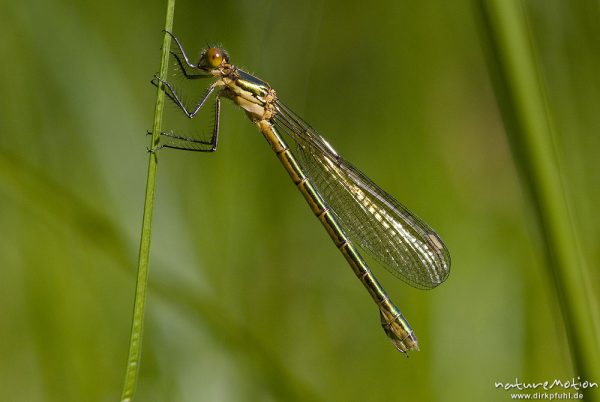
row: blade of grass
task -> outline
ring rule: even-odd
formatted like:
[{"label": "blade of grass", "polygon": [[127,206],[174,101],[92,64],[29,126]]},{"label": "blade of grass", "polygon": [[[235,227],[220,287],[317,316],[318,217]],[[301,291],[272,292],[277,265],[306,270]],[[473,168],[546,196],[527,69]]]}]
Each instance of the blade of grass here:
[{"label": "blade of grass", "polygon": [[[560,168],[559,151],[554,140],[555,131],[544,85],[542,72],[536,62],[534,42],[529,30],[525,6],[520,0],[481,0],[485,34],[490,50],[490,67],[507,131],[516,162],[524,180],[525,190],[530,194],[545,243],[549,274],[560,305],[576,376],[581,376],[582,381],[600,379],[600,329],[596,297],[591,286],[591,274],[585,264],[579,249],[575,227],[569,212],[569,206]],[[596,399],[598,394],[587,393],[586,397]]]},{"label": "blade of grass", "polygon": [[[129,350],[124,385],[121,400],[125,402],[133,401],[137,384],[141,355],[144,318],[147,284],[153,210],[155,195],[155,187],[157,167],[157,152],[151,151],[149,155],[149,160],[141,237],[138,261],[138,270]],[[161,126],[164,103],[164,95],[162,84],[158,84],[154,119],[152,132],[151,149],[154,150],[159,144]],[[166,77],[171,37],[165,33],[163,41],[160,71],[160,77]],[[168,0],[165,27],[166,32],[172,30],[175,0]]]}]

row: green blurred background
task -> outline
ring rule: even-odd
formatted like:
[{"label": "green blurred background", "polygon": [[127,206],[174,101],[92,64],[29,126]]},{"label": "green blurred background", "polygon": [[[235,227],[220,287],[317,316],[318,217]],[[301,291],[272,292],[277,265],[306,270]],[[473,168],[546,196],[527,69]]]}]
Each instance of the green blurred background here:
[{"label": "green blurred background", "polygon": [[[219,152],[204,154],[170,151],[160,152],[144,348],[137,401],[476,401],[509,400],[509,392],[494,388],[494,382],[564,380],[581,374],[574,368],[560,308],[527,179],[522,181],[500,113],[506,98],[496,97],[493,83],[503,80],[495,72],[486,19],[480,2],[239,1],[180,2],[176,5],[174,30],[194,57],[208,43],[221,42],[229,51],[233,62],[271,83],[282,100],[326,136],[337,150],[437,230],[451,251],[453,266],[448,281],[433,291],[414,290],[375,265],[373,270],[414,328],[422,348],[407,359],[395,350],[381,330],[377,310],[256,129],[230,102],[223,102]],[[138,1],[75,2],[56,0],[2,1],[0,109],[0,401],[116,401],[120,395],[127,355],[148,155],[146,131],[151,128],[156,91],[148,82],[158,68],[166,3]],[[554,128],[553,143],[575,233],[577,249],[597,293],[600,227],[594,210],[600,202],[600,43],[599,2],[532,1],[516,2],[527,18],[529,37]],[[193,123],[208,130],[209,120]],[[168,128],[173,109],[163,120]]]}]

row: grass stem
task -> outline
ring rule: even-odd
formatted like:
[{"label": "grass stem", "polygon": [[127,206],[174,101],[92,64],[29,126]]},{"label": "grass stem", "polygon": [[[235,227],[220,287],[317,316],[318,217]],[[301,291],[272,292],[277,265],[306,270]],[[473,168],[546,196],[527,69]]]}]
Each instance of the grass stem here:
[{"label": "grass stem", "polygon": [[[133,401],[137,385],[141,356],[144,318],[146,297],[153,213],[158,159],[158,151],[152,151],[149,155],[146,190],[138,262],[138,266],[130,342],[124,385],[121,398],[121,402],[128,402]],[[158,84],[154,118],[152,133],[151,148],[153,150],[159,145],[162,118],[165,98],[162,84]],[[160,69],[160,76],[166,78],[171,37],[165,33],[163,41]],[[168,0],[165,26],[165,30],[172,31],[175,0]]]},{"label": "grass stem", "polygon": [[[535,40],[531,32],[525,3],[518,0],[481,0],[485,25],[484,30],[491,48],[490,63],[496,91],[516,163],[524,180],[525,189],[530,195],[545,245],[549,278],[559,302],[576,378],[581,375],[581,380],[597,381],[600,377],[600,319],[597,306],[597,298],[591,286],[593,276],[586,265],[580,251],[576,228],[570,213],[569,202],[560,162],[561,152],[554,137],[556,132],[544,82],[543,72],[535,53]],[[585,396],[591,400],[597,400],[598,395],[591,392]]]}]

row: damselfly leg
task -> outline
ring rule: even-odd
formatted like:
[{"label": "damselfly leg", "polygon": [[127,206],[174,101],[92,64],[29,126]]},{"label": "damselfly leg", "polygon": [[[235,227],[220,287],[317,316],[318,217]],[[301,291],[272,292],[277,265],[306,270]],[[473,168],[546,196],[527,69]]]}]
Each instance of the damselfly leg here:
[{"label": "damselfly leg", "polygon": [[[159,149],[163,147],[184,150],[199,152],[214,152],[217,148],[220,123],[220,96],[216,94],[214,104],[214,122],[210,141],[206,141],[201,139],[176,133],[173,131],[164,131],[160,133],[165,140],[159,147]],[[171,99],[176,106],[183,111],[186,116],[191,119],[202,109],[208,99],[213,93],[215,88],[214,84],[210,86],[200,101],[195,105],[191,107],[187,107],[172,85],[168,81],[164,80],[155,74],[155,78],[151,81],[153,85],[158,86],[160,81],[166,88],[165,93],[169,99]],[[182,71],[187,79],[193,79],[197,77],[185,75],[185,69],[181,66]]]}]

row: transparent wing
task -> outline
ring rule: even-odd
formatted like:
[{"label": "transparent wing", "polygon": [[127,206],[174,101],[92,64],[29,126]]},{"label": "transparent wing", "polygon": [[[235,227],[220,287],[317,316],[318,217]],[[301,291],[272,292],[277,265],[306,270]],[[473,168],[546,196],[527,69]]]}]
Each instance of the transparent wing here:
[{"label": "transparent wing", "polygon": [[289,144],[299,163],[339,220],[350,239],[388,269],[393,274],[414,287],[428,289],[434,288],[446,279],[450,270],[450,258],[449,253],[441,239],[430,227],[343,158],[311,127],[278,100],[276,106],[277,111],[274,121],[276,127],[285,137],[293,139]]}]

